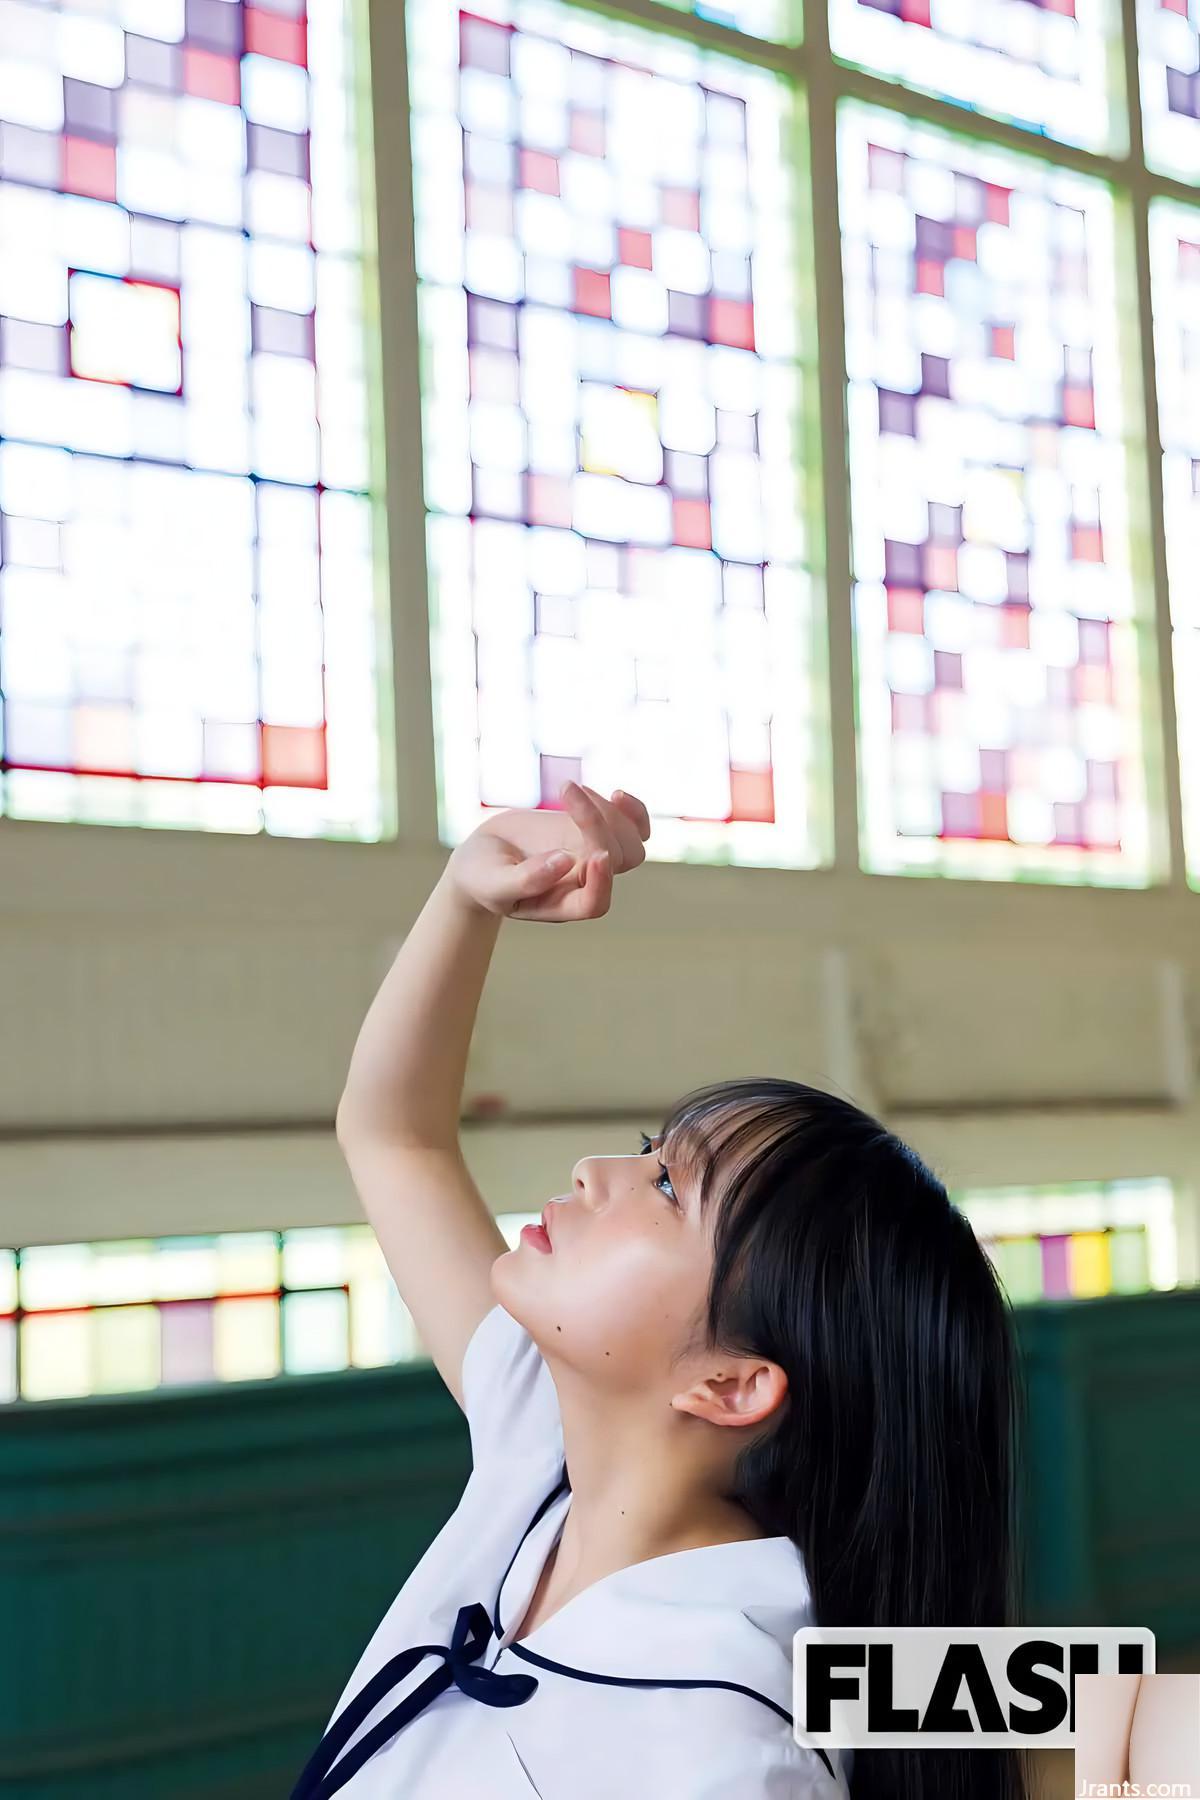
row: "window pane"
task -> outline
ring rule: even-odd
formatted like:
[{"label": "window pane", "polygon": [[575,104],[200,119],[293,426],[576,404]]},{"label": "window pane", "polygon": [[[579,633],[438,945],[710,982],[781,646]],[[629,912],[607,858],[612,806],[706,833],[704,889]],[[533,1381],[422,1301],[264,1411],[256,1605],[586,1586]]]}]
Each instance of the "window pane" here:
[{"label": "window pane", "polygon": [[1200,0],[1139,0],[1138,19],[1144,142],[1147,160],[1152,167],[1193,182],[1200,180]]},{"label": "window pane", "polygon": [[382,831],[369,483],[361,226],[345,0],[315,0],[283,11],[235,7],[184,9],[142,7],[128,32],[81,0],[57,8],[10,7],[21,61],[7,61],[0,99],[0,813],[26,817],[373,838]]},{"label": "window pane", "polygon": [[1141,885],[1150,878],[1141,645],[1153,636],[1135,601],[1127,517],[1128,479],[1111,192],[1098,182],[905,121],[892,113],[849,105],[840,123],[864,863],[873,870]]},{"label": "window pane", "polygon": [[1185,832],[1190,879],[1200,887],[1200,645],[1200,596],[1195,575],[1200,563],[1200,211],[1157,200],[1151,205],[1150,230],[1161,439],[1164,453],[1163,476],[1171,613],[1174,629],[1176,707],[1181,750]]},{"label": "window pane", "polygon": [[1014,1303],[1172,1289],[1178,1282],[1178,1255],[1173,1187],[1165,1178],[1047,1186],[966,1190],[951,1197],[973,1226]]},{"label": "window pane", "polygon": [[802,0],[664,0],[664,4],[706,20],[733,27],[749,35],[791,43],[800,40]]},{"label": "window pane", "polygon": [[554,805],[565,777],[638,792],[654,815],[656,855],[799,866],[822,860],[826,835],[820,714],[802,481],[803,433],[797,365],[812,318],[793,221],[796,145],[791,91],[774,76],[668,38],[557,5],[489,4],[461,22],[437,0],[420,0],[409,14],[422,332],[440,814],[444,839],[461,841],[488,807]]},{"label": "window pane", "polygon": [[1114,99],[1114,76],[1119,64],[1117,0],[831,0],[831,38],[835,54],[907,85],[1066,142],[1092,148],[1117,147],[1124,134],[1123,116]]}]

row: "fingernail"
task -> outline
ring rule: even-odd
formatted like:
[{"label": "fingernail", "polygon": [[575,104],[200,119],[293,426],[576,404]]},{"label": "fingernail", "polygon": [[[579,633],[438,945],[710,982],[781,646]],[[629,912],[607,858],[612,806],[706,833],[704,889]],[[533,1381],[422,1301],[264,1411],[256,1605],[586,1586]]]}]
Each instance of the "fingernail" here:
[{"label": "fingernail", "polygon": [[567,863],[570,859],[569,853],[559,851],[551,854],[546,859],[546,866],[553,868]]}]

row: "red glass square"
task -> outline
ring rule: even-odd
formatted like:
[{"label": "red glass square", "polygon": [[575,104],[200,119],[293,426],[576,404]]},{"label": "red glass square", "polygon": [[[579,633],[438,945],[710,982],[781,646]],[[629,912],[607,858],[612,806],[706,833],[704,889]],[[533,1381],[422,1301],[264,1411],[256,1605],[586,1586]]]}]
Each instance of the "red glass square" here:
[{"label": "red glass square", "polygon": [[953,255],[960,260],[976,261],[977,256],[976,231],[973,226],[959,225],[953,229]]},{"label": "red glass square", "polygon": [[729,772],[730,790],[730,820],[749,820],[762,823],[774,823],[775,817],[772,769],[739,769],[731,767]]},{"label": "red glass square", "polygon": [[1087,562],[1100,563],[1104,561],[1103,543],[1101,527],[1097,524],[1084,524],[1076,522],[1071,525],[1071,556],[1073,560]]},{"label": "red glass square", "polygon": [[1089,387],[1079,387],[1065,384],[1063,392],[1063,414],[1065,423],[1072,426],[1095,429],[1095,412],[1094,391]]},{"label": "red glass square", "polygon": [[116,145],[100,143],[67,135],[63,140],[63,166],[62,185],[67,192],[111,202],[116,200]]},{"label": "red glass square", "polygon": [[1010,202],[1012,190],[990,183],[985,183],[985,214],[988,221],[1005,225],[1010,225]]},{"label": "red glass square", "polygon": [[931,15],[930,0],[901,0],[900,16],[905,21],[925,27],[931,27]]},{"label": "red glass square", "polygon": [[927,588],[954,592],[958,589],[957,549],[953,546],[928,543],[924,547],[924,574]]},{"label": "red glass square", "polygon": [[752,302],[712,296],[709,303],[709,341],[752,350],[755,346],[753,307]]},{"label": "red glass square", "polygon": [[240,63],[236,57],[189,46],[184,51],[184,90],[190,95],[236,106],[240,104]]},{"label": "red glass square", "polygon": [[990,352],[993,357],[1009,360],[1015,360],[1015,327],[1011,325],[991,325],[990,330]]},{"label": "red glass square", "polygon": [[618,260],[625,265],[648,270],[653,268],[653,245],[651,233],[631,228],[618,228]]},{"label": "red glass square", "polygon": [[924,614],[924,595],[921,590],[907,587],[888,587],[887,592],[887,609],[888,629],[923,636],[925,627]]},{"label": "red glass square", "polygon": [[1007,797],[1002,794],[981,792],[979,796],[979,834],[983,839],[998,840],[1007,840],[1009,836],[1007,816]]},{"label": "red glass square", "polygon": [[255,7],[246,7],[244,17],[245,47],[247,52],[261,54],[279,60],[284,60],[303,67],[307,66],[306,24],[303,18],[292,19]]},{"label": "red glass square", "polygon": [[573,310],[596,317],[611,318],[610,276],[604,272],[576,267],[573,271],[574,279],[574,299]]},{"label": "red glass square", "polygon": [[672,501],[673,541],[678,545],[702,549],[710,549],[712,544],[710,508],[708,501],[697,498],[677,497]]},{"label": "red glass square", "polygon": [[558,159],[545,152],[521,149],[519,153],[519,172],[518,181],[520,186],[557,197],[560,193]]},{"label": "red glass square", "polygon": [[1025,604],[1004,603],[998,610],[1000,627],[999,636],[1000,646],[1004,648],[1028,648],[1030,641],[1030,607]]},{"label": "red glass square", "polygon": [[944,265],[926,258],[918,258],[916,269],[916,292],[940,296],[944,296]]},{"label": "red glass square", "polygon": [[295,787],[324,788],[327,782],[325,726],[300,727],[263,724],[262,731],[263,784]]}]

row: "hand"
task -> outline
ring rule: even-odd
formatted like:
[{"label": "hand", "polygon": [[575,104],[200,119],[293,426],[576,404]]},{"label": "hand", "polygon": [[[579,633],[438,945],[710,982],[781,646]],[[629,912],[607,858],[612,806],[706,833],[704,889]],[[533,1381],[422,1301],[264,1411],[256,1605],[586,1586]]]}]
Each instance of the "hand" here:
[{"label": "hand", "polygon": [[[600,917],[610,909],[613,875],[631,870],[645,860],[644,842],[650,835],[649,813],[640,799],[617,790],[607,802],[595,790],[567,782],[560,792],[562,809],[509,809],[484,822],[452,852],[444,874],[461,896],[484,911],[498,916],[541,922],[562,922]],[[553,867],[547,858],[557,851],[564,859]]]}]

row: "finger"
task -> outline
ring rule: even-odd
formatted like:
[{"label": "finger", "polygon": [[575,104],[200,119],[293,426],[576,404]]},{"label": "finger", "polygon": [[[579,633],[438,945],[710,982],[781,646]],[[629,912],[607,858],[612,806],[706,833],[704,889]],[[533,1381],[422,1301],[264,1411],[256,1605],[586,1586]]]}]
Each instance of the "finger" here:
[{"label": "finger", "polygon": [[619,807],[630,816],[637,827],[643,840],[648,839],[651,833],[650,817],[647,808],[637,796],[621,790],[615,790],[612,797],[613,804]]},{"label": "finger", "polygon": [[645,861],[640,828],[623,811],[585,784],[570,783],[564,791],[564,798],[569,802],[578,795],[578,811],[576,821],[585,838],[585,852],[608,848],[612,856],[614,871],[624,871]]},{"label": "finger", "polygon": [[504,865],[498,873],[495,883],[495,898],[520,904],[523,900],[540,901],[545,899],[552,888],[570,874],[572,859],[569,852],[557,852],[549,856],[540,852],[525,859]]},{"label": "finger", "polygon": [[566,908],[573,919],[586,919],[601,916],[608,911],[611,904],[613,874],[611,854],[606,851],[591,855],[586,861],[584,883],[567,901]]}]

